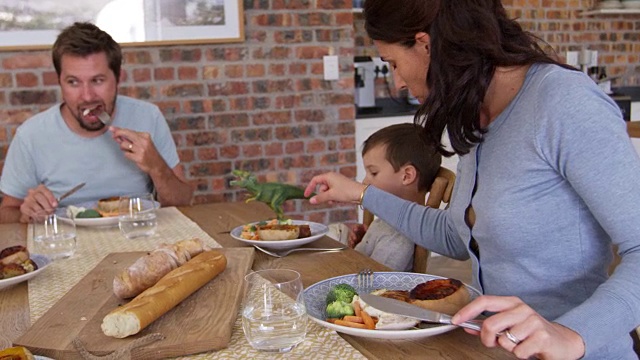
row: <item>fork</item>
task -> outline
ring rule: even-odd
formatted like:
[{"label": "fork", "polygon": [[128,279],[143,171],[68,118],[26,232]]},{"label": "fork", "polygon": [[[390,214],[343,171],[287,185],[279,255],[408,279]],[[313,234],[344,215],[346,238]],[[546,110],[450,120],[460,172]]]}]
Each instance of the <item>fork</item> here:
[{"label": "fork", "polygon": [[358,289],[362,292],[369,293],[373,289],[374,285],[374,273],[371,269],[365,268],[358,272],[357,277],[357,285]]},{"label": "fork", "polygon": [[113,119],[111,117],[107,112],[103,110],[97,116],[100,121],[106,126],[109,126],[112,122]]},{"label": "fork", "polygon": [[254,245],[255,248],[264,253],[274,257],[281,258],[286,256],[294,252],[301,251],[312,251],[331,252],[335,252],[343,250],[348,247],[328,248],[296,248],[284,251],[277,252],[272,250],[272,251],[267,250],[258,246]]}]

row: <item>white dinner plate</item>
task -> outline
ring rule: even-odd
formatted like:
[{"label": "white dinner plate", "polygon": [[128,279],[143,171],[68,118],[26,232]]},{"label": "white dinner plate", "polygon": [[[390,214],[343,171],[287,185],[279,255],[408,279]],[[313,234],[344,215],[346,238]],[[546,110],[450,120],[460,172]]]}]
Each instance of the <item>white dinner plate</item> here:
[{"label": "white dinner plate", "polygon": [[38,268],[37,270],[18,276],[13,277],[6,279],[0,280],[0,289],[3,289],[12,285],[17,284],[21,282],[26,281],[36,276],[41,272],[51,263],[51,259],[46,256],[37,254],[30,254],[30,258],[37,264]]},{"label": "white dinner plate", "polygon": [[[304,290],[304,297],[308,315],[312,320],[321,325],[335,331],[355,336],[394,340],[404,340],[428,337],[451,331],[457,327],[451,325],[434,324],[427,328],[399,330],[370,330],[347,327],[326,322],[326,295],[333,286],[342,283],[346,283],[358,289],[357,274],[350,274],[336,277],[321,281],[310,286]],[[410,290],[417,285],[433,279],[442,279],[443,277],[427,274],[400,272],[374,272],[373,289],[404,290]],[[468,288],[472,298],[479,296],[479,291],[465,284]]]},{"label": "white dinner plate", "polygon": [[[111,226],[118,225],[118,215],[114,216],[95,218],[75,218],[75,222],[76,226],[98,227],[107,226]],[[91,201],[72,205],[78,207],[83,207],[86,209],[97,209],[97,201]],[[66,207],[60,209],[58,216],[63,218],[67,218]],[[160,208],[160,203],[156,201],[156,208]]]},{"label": "white dinner plate", "polygon": [[[295,248],[313,242],[326,234],[329,230],[327,226],[323,224],[313,222],[298,220],[292,220],[292,225],[309,225],[312,236],[290,240],[269,241],[257,240],[248,240],[240,237],[243,229],[244,225],[239,226],[233,229],[230,234],[233,238],[248,244],[276,250],[281,250]],[[251,225],[258,223],[259,222],[251,223]]]}]

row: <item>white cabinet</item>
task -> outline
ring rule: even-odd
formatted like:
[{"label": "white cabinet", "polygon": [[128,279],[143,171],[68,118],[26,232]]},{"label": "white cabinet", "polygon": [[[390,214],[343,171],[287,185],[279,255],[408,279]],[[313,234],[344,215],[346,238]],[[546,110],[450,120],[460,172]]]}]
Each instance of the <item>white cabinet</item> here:
[{"label": "white cabinet", "polygon": [[631,112],[630,117],[631,121],[640,121],[640,102],[635,101],[637,102],[631,102]]},{"label": "white cabinet", "polygon": [[[357,176],[356,180],[362,182],[366,174],[361,153],[363,143],[368,137],[378,130],[391,125],[401,123],[413,123],[413,115],[408,116],[397,116],[391,117],[369,118],[356,119],[355,135],[356,147],[356,156]],[[455,172],[458,161],[458,156],[456,155],[448,158],[443,157],[442,162],[442,166],[447,168]],[[443,136],[443,141],[448,147],[449,143],[448,136]],[[362,221],[362,211],[359,209],[359,220]]]}]

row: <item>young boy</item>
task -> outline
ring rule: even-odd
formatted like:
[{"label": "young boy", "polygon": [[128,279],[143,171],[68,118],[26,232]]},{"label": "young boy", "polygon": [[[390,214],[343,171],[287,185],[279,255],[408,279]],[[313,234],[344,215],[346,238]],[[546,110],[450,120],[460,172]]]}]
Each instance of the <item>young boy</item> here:
[{"label": "young boy", "polygon": [[[404,123],[389,126],[379,130],[373,134],[364,142],[362,152],[366,175],[363,183],[368,184],[407,200],[413,201],[424,205],[426,195],[441,165],[441,156],[437,153],[434,145],[427,137],[422,128],[410,123]],[[332,224],[329,236],[346,243],[352,248],[397,271],[411,271],[415,245],[413,241],[398,232],[382,220],[376,218],[366,230],[362,224],[350,227],[345,224]],[[362,231],[366,231],[362,237]]]}]

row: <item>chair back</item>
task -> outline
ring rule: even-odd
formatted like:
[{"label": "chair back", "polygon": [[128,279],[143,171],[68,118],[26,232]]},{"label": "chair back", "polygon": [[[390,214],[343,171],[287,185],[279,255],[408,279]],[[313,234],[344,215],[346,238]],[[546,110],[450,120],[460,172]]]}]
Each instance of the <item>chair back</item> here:
[{"label": "chair back", "polygon": [[628,133],[631,138],[640,138],[640,121],[630,121],[626,123]]},{"label": "chair back", "polygon": [[[431,187],[425,204],[430,207],[435,208],[439,208],[442,203],[449,203],[455,182],[455,173],[450,170],[441,166]],[[427,262],[430,255],[430,251],[416,244],[414,252],[413,272],[422,273],[426,273]],[[370,225],[374,218],[374,215],[369,211],[365,209],[363,216],[363,223],[368,226]]]}]

